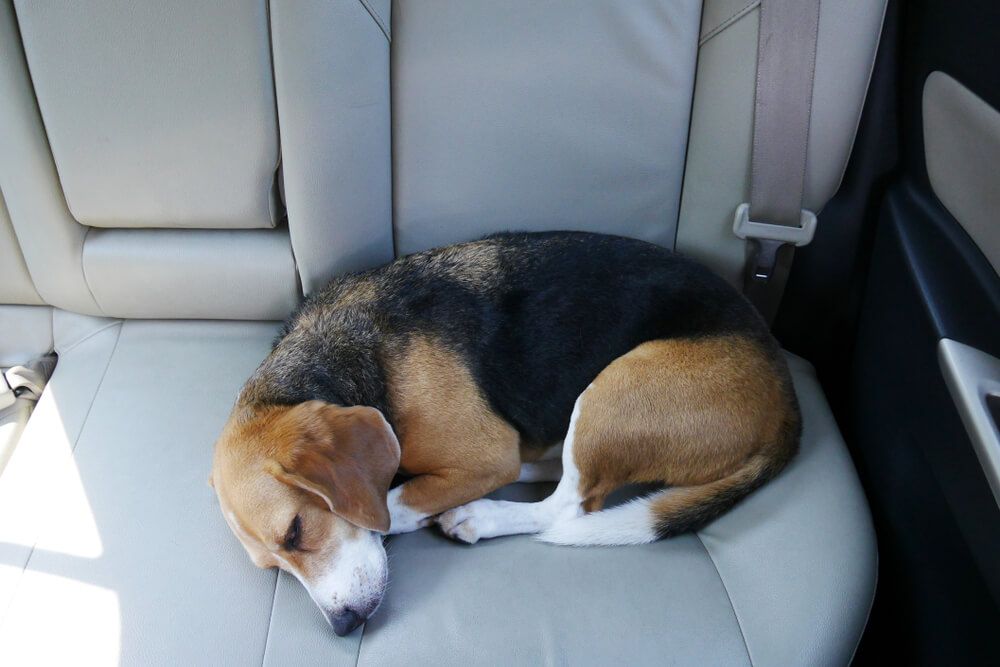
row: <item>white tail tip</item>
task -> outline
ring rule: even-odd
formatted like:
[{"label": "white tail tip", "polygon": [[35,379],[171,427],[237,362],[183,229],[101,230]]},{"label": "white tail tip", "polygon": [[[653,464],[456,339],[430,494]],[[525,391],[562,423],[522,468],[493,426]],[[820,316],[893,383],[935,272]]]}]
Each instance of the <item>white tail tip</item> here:
[{"label": "white tail tip", "polygon": [[609,546],[646,544],[657,540],[650,501],[646,498],[640,498],[612,508],[566,520],[560,521],[536,536],[538,540],[549,543],[570,546]]}]

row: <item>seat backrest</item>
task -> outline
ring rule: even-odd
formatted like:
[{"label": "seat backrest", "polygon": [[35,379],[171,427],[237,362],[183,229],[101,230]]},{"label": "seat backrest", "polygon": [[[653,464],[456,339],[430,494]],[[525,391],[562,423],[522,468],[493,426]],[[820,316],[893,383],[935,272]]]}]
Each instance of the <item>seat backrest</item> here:
[{"label": "seat backrest", "polygon": [[[732,212],[748,195],[759,3],[742,0],[506,0],[502,3],[442,0],[269,0],[166,3],[136,0],[123,12],[113,0],[71,4],[54,0],[0,0],[0,185],[37,294],[47,303],[75,312],[120,317],[271,319],[285,316],[299,298],[339,273],[377,265],[395,256],[500,230],[584,229],[643,238],[699,257],[736,284],[744,258],[744,243],[732,234]],[[820,18],[806,180],[806,205],[817,211],[836,190],[850,151],[877,43],[885,1],[823,0]]]},{"label": "seat backrest", "polygon": [[[388,41],[362,3],[238,1],[165,3],[145,0],[123,4],[110,0],[81,3],[0,0],[0,181],[28,269],[42,298],[54,306],[87,314],[126,317],[273,319],[285,316],[301,296],[300,275],[312,287],[338,272],[391,259],[389,170]],[[280,198],[279,163],[296,179],[284,189],[298,226],[290,231]],[[355,64],[370,61],[371,74]]]},{"label": "seat backrest", "polygon": [[[747,243],[733,234],[733,218],[736,205],[749,201],[751,155],[760,0],[705,0],[699,42],[699,54],[676,249],[702,260],[735,285],[741,285]],[[853,144],[874,63],[886,7],[886,1],[821,0],[803,198],[804,208],[818,213],[839,188]]]},{"label": "seat backrest", "polygon": [[40,305],[44,303],[33,285],[10,220],[5,201],[0,192],[0,304],[31,305]]},{"label": "seat backrest", "polygon": [[491,4],[462,0],[396,1],[393,18],[393,132],[396,235],[400,253],[473,238],[501,229],[575,229],[616,233],[672,246],[678,214],[696,63],[701,4],[699,0],[636,0],[620,2],[510,0]]},{"label": "seat backrest", "polygon": [[[394,218],[398,250],[403,253],[508,228],[531,230],[574,228],[639,237],[697,256],[736,285],[740,282],[745,243],[732,233],[734,209],[749,198],[750,153],[753,123],[759,1],[721,0],[547,1],[519,0],[491,3],[456,0],[398,0],[393,7],[393,90]],[[838,188],[858,123],[881,28],[885,1],[824,0],[820,17],[806,181],[806,205],[817,212]]]},{"label": "seat backrest", "polygon": [[30,277],[7,211],[5,200],[0,192],[0,369],[25,363],[49,352],[52,347],[51,308],[46,306],[34,286]]},{"label": "seat backrest", "polygon": [[40,113],[68,208],[79,223],[93,227],[174,228],[272,228],[278,217],[275,183],[279,152],[266,3],[231,0],[186,4],[146,2],[131,3],[127,12],[114,0],[98,0],[86,3],[18,2],[16,6],[21,38]]}]

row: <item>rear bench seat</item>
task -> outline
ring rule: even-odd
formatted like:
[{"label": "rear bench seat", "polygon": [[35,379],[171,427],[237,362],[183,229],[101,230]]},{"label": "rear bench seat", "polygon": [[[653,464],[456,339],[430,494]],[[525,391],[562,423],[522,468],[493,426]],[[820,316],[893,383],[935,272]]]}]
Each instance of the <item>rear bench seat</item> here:
[{"label": "rear bench seat", "polygon": [[[846,664],[864,627],[875,585],[875,542],[866,504],[842,440],[808,362],[790,359],[805,421],[801,456],[780,477],[701,532],[646,546],[615,549],[559,549],[512,537],[463,548],[428,530],[391,540],[392,583],[383,608],[363,631],[337,639],[294,578],[254,568],[226,527],[207,481],[212,444],[241,384],[266,353],[279,321],[301,296],[340,272],[371,266],[412,251],[501,229],[579,228],[641,237],[698,256],[735,282],[743,259],[743,243],[730,234],[732,210],[747,197],[757,4],[726,0],[575,3],[349,0],[189,3],[134,2],[123,12],[113,0],[73,3],[0,0],[0,185],[28,275],[0,286],[4,364],[55,349],[59,363],[0,480],[0,663],[259,664],[529,663]],[[861,108],[885,4],[829,0],[822,4],[806,190],[806,205],[818,210],[838,187]],[[544,486],[502,490],[509,498],[545,495]],[[35,348],[16,343],[13,330],[29,331]]]}]

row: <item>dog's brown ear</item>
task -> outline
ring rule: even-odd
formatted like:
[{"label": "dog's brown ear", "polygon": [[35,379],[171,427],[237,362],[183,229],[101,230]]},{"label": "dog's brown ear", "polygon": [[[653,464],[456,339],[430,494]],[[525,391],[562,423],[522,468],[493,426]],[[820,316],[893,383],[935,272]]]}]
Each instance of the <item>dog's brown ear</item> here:
[{"label": "dog's brown ear", "polygon": [[318,401],[309,401],[291,409],[286,417],[293,420],[294,441],[279,450],[271,471],[278,480],[314,494],[323,500],[330,510],[355,525],[372,531],[389,532],[390,520],[386,499],[390,484],[399,466],[400,450],[397,438],[378,410],[370,407],[341,407]]}]

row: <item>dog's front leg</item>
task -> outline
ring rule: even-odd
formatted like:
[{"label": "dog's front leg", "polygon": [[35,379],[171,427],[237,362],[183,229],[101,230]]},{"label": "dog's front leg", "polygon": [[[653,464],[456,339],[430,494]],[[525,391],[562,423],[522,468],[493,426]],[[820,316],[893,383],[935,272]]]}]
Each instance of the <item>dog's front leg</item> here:
[{"label": "dog's front leg", "polygon": [[519,471],[519,462],[513,457],[506,465],[502,463],[488,470],[478,470],[472,471],[459,468],[445,468],[429,473],[421,474],[390,490],[387,498],[390,515],[390,534],[410,532],[431,524],[434,517],[442,512],[475,500],[517,479]]},{"label": "dog's front leg", "polygon": [[407,504],[402,499],[404,487],[420,478],[414,478],[390,490],[387,501],[390,515],[389,535],[411,532],[427,526],[433,524],[433,516]]}]

